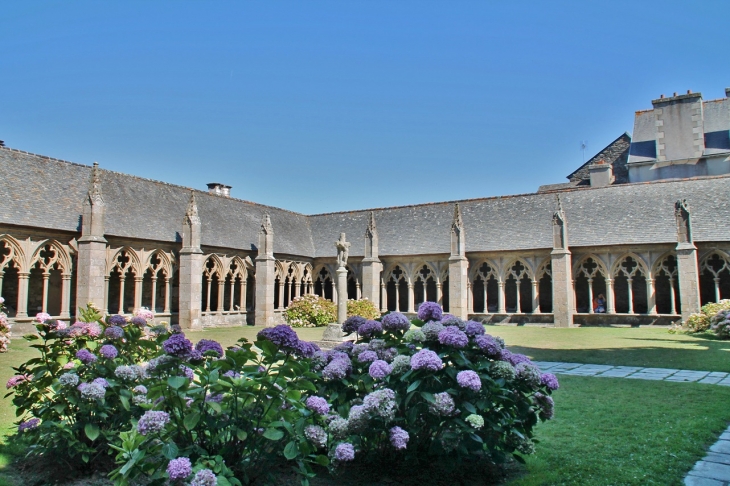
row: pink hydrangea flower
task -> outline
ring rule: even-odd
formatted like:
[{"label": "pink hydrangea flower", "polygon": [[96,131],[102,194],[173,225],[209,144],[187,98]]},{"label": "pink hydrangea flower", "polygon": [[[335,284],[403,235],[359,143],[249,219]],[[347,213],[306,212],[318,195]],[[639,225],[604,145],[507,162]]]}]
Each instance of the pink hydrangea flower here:
[{"label": "pink hydrangea flower", "polygon": [[44,323],[46,321],[51,319],[52,318],[50,314],[43,312],[39,312],[35,317],[36,322],[40,323]]}]

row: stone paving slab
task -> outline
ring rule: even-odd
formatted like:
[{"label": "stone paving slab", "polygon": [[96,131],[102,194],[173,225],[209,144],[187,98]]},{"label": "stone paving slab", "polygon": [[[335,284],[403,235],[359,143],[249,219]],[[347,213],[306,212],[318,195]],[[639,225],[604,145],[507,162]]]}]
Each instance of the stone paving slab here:
[{"label": "stone paving slab", "polygon": [[730,465],[711,462],[698,461],[688,475],[697,476],[704,478],[720,481],[730,481]]},{"label": "stone paving slab", "polygon": [[[703,461],[710,462],[715,462],[730,465],[730,454],[725,454],[712,452],[708,452],[708,453],[703,459]],[[727,434],[727,431],[722,434],[724,435]]]},{"label": "stone paving slab", "polygon": [[699,476],[689,475],[684,478],[684,484],[687,486],[727,486],[727,482],[717,480]]}]

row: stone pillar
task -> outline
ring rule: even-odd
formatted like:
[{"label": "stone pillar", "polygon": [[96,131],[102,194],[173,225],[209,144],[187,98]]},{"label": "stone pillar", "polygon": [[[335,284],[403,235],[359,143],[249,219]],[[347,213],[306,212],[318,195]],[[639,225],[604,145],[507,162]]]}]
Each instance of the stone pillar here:
[{"label": "stone pillar", "polygon": [[217,309],[217,313],[221,313],[225,311],[224,306],[225,283],[225,281],[221,278],[219,278],[218,283],[218,296]]},{"label": "stone pillar", "polygon": [[381,313],[384,313],[388,311],[387,306],[387,288],[385,283],[381,278],[381,282],[380,307]]},{"label": "stone pillar", "polygon": [[407,313],[415,313],[415,298],[414,285],[412,282],[408,282],[407,285],[408,290],[407,295],[408,300],[407,307]]},{"label": "stone pillar", "polygon": [[541,313],[539,301],[539,288],[537,280],[531,280],[532,288],[533,308],[532,312],[535,314],[539,314]]},{"label": "stone pillar", "polygon": [[657,315],[656,306],[655,283],[654,279],[646,278],[647,290],[647,301],[648,307],[647,311],[649,315]]},{"label": "stone pillar", "polygon": [[633,314],[634,307],[633,304],[633,279],[629,277],[627,281],[628,285],[628,314]]},{"label": "stone pillar", "polygon": [[395,310],[397,312],[401,312],[400,303],[399,286],[400,288],[399,284],[399,280],[395,282]]},{"label": "stone pillar", "polygon": [[382,264],[379,258],[378,236],[374,213],[371,211],[370,213],[368,226],[365,233],[365,255],[362,264],[362,297],[371,301],[375,304],[376,308],[387,308],[386,304],[381,305],[381,290],[383,290],[382,300],[387,300],[385,289],[381,279]]},{"label": "stone pillar", "polygon": [[63,274],[62,277],[61,305],[60,318],[63,319],[70,319],[70,306],[71,274]]},{"label": "stone pillar", "polygon": [[171,303],[172,281],[171,277],[165,277],[165,290],[166,288],[163,313],[167,314],[171,313],[171,307],[170,309]]},{"label": "stone pillar", "polygon": [[614,280],[609,278],[606,281],[606,314],[615,314],[614,295],[613,286]]},{"label": "stone pillar", "polygon": [[501,279],[497,281],[498,287],[498,294],[497,292],[498,308],[497,313],[502,314],[506,313],[505,293],[504,290],[505,283]]},{"label": "stone pillar", "polygon": [[337,280],[338,297],[337,304],[337,311],[338,323],[341,324],[347,319],[347,269],[343,266],[341,266],[336,270]]},{"label": "stone pillar", "polygon": [[150,309],[152,312],[156,312],[157,296],[157,274],[153,274],[152,278],[151,279],[151,304]]},{"label": "stone pillar", "polygon": [[459,205],[456,203],[454,210],[454,215],[451,227],[451,255],[449,259],[449,313],[461,319],[468,319],[468,261],[465,255],[465,229]]},{"label": "stone pillar", "polygon": [[470,314],[474,313],[474,303],[475,297],[472,283],[469,281],[467,281],[468,303],[468,311],[467,309],[468,314]]},{"label": "stone pillar", "polygon": [[[557,196],[557,209],[553,215],[553,249],[551,254],[554,326],[559,327],[568,327],[572,325],[575,297],[572,278],[571,255],[568,244],[567,224],[559,196]],[[588,307],[592,307],[591,301]]]},{"label": "stone pillar", "polygon": [[673,277],[669,277],[670,291],[670,313],[677,314],[678,314],[676,306],[675,287],[675,281]]},{"label": "stone pillar", "polygon": [[689,207],[685,199],[675,203],[675,217],[677,225],[678,241],[676,251],[682,321],[686,321],[692,313],[699,313],[700,307],[699,272],[697,258],[697,250],[693,242]]},{"label": "stone pillar", "polygon": [[441,281],[439,280],[436,284],[437,299],[437,303],[443,307],[443,301],[442,303],[443,297],[443,285]]},{"label": "stone pillar", "polygon": [[139,276],[135,276],[134,302],[134,308],[137,309],[142,306],[142,291],[143,277]]},{"label": "stone pillar", "polygon": [[182,329],[202,329],[202,281],[204,261],[204,256],[200,247],[201,237],[201,225],[194,193],[192,192],[183,223],[183,247],[180,252],[179,265],[179,323]]},{"label": "stone pillar", "polygon": [[271,327],[276,325],[274,310],[275,264],[275,260],[273,254],[273,228],[268,214],[264,214],[263,220],[259,234],[259,243],[258,254],[256,258],[255,309],[255,325]]},{"label": "stone pillar", "polygon": [[593,304],[593,287],[592,289],[593,280],[592,278],[588,278],[588,302],[589,308],[588,306],[588,311],[589,315],[594,313]]},{"label": "stone pillar", "polygon": [[42,275],[43,282],[42,297],[42,312],[45,313],[47,312],[48,290],[49,279],[51,274],[45,271]]},{"label": "stone pillar", "polygon": [[19,280],[18,284],[18,298],[16,314],[16,318],[23,318],[28,317],[27,309],[28,295],[29,273],[19,272],[18,277]]},{"label": "stone pillar", "polygon": [[108,284],[106,266],[107,241],[104,237],[104,227],[105,205],[101,190],[100,171],[96,162],[92,168],[88,194],[83,204],[82,225],[82,234],[78,241],[78,248],[76,282],[76,295],[75,310],[84,307],[90,303],[97,307],[103,313],[107,313],[107,298]]}]

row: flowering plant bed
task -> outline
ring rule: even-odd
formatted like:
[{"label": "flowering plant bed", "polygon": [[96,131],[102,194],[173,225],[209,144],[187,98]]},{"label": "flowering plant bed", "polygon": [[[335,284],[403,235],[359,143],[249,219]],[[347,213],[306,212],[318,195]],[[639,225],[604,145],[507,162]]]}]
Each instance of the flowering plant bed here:
[{"label": "flowering plant bed", "polygon": [[289,306],[284,312],[284,319],[291,327],[321,327],[336,321],[336,316],[337,310],[334,303],[315,294],[309,294],[293,299]]}]

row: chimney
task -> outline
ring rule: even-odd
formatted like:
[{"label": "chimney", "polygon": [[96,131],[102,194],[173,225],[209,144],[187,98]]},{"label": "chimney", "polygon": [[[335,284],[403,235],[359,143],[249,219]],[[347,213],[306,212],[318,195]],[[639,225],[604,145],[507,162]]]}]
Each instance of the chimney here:
[{"label": "chimney", "polygon": [[726,97],[730,98],[730,87],[726,88],[725,89],[725,93]]},{"label": "chimney", "polygon": [[230,192],[231,186],[225,185],[221,183],[214,182],[207,184],[209,194],[221,196],[226,197],[230,197]]},{"label": "chimney", "polygon": [[599,160],[598,162],[590,165],[588,167],[590,175],[590,185],[593,187],[604,187],[614,183],[614,178],[612,170],[612,165],[603,160]]}]

